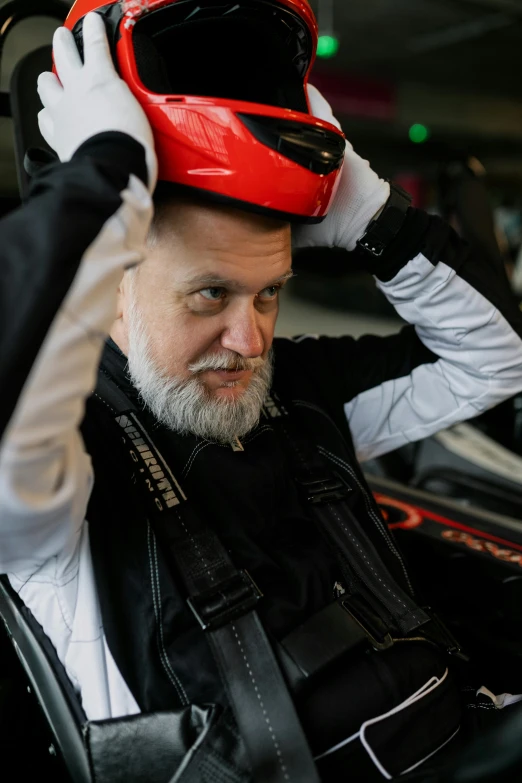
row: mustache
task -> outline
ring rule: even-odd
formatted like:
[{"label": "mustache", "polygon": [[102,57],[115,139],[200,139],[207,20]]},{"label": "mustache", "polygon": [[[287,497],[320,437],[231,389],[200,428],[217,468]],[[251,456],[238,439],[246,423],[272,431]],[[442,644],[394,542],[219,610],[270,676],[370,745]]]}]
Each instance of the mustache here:
[{"label": "mustache", "polygon": [[189,369],[192,373],[197,374],[209,371],[225,370],[238,372],[239,371],[247,371],[254,372],[258,371],[266,364],[267,360],[261,357],[250,359],[237,354],[225,353],[227,354],[216,354],[203,357],[196,362],[189,365]]}]

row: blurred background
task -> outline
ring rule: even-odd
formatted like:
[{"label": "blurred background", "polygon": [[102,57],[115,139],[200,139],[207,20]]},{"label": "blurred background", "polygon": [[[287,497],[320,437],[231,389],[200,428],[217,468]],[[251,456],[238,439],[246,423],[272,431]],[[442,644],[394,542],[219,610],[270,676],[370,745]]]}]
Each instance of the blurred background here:
[{"label": "blurred background", "polygon": [[[321,38],[314,80],[332,105],[355,149],[370,161],[379,174],[395,179],[412,194],[415,205],[446,216],[458,227],[462,183],[478,177],[491,207],[492,222],[489,240],[494,236],[495,247],[488,250],[502,260],[516,294],[522,293],[522,71],[520,54],[522,42],[522,0],[311,0],[319,22]],[[363,271],[354,269],[343,252],[316,252],[296,258],[297,276],[288,289],[281,315],[278,333],[288,335],[311,331],[333,334],[395,331],[398,325],[393,313]],[[0,75],[0,215],[18,204],[18,187],[9,104],[9,84],[15,66],[27,52],[50,42],[57,21],[45,15],[57,0],[24,0],[37,15],[13,25],[13,10],[25,4],[0,0],[0,40],[4,42]]]},{"label": "blurred background", "polygon": [[[313,0],[322,36],[314,81],[331,103],[349,140],[381,176],[393,178],[413,195],[414,205],[448,218],[465,237],[504,265],[516,296],[522,294],[522,176],[522,2],[518,0]],[[297,326],[307,331],[387,333],[398,328],[391,311],[361,270],[342,271],[350,259],[331,252],[320,259],[311,256],[296,260],[302,268],[292,291],[310,303],[306,314],[293,299],[283,312],[279,328],[287,335]]]}]

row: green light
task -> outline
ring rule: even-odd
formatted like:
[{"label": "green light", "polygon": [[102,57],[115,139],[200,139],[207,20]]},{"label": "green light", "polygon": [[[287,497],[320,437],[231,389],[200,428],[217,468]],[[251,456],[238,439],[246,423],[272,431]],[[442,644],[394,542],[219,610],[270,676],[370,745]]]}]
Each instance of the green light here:
[{"label": "green light", "polygon": [[318,57],[327,59],[333,57],[337,54],[339,47],[339,40],[333,36],[327,35],[320,35],[318,39],[317,54]]},{"label": "green light", "polygon": [[424,143],[428,138],[430,134],[429,130],[426,126],[417,123],[411,126],[409,130],[409,136],[410,140],[414,143]]}]

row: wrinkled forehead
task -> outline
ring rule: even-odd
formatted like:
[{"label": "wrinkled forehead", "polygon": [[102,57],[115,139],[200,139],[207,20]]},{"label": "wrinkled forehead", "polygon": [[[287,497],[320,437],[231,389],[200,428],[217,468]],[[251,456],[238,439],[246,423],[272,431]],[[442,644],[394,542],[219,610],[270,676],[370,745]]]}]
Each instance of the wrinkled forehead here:
[{"label": "wrinkled forehead", "polygon": [[146,263],[150,271],[155,270],[159,277],[167,278],[176,283],[186,282],[192,279],[218,279],[236,281],[239,288],[258,290],[288,273],[291,263],[291,226],[283,222],[229,207],[184,200],[171,200],[158,206],[152,227]]}]

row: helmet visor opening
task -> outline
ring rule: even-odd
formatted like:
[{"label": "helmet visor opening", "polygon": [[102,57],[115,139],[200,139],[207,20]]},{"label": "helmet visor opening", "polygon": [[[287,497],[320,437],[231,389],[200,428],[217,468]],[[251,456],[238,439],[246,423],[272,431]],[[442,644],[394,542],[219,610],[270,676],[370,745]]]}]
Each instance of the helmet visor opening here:
[{"label": "helmet visor opening", "polygon": [[137,68],[141,80],[147,89],[160,94],[190,95],[240,100],[308,112],[303,80],[309,66],[312,49],[311,37],[303,19],[278,4],[264,0],[244,0],[236,3],[217,0],[201,6],[197,0],[180,0],[140,18],[134,27],[133,40]]}]

